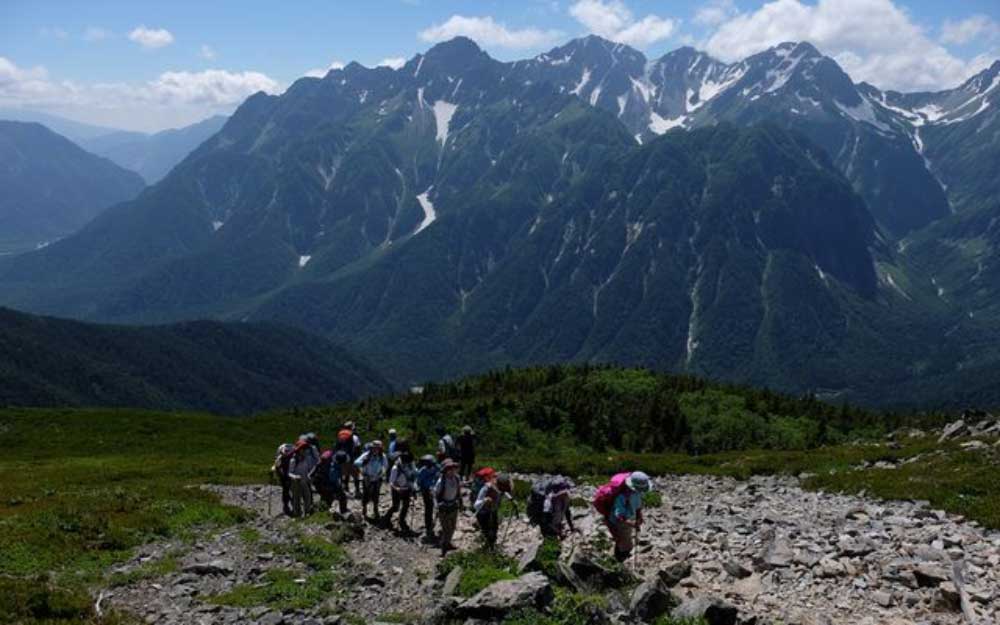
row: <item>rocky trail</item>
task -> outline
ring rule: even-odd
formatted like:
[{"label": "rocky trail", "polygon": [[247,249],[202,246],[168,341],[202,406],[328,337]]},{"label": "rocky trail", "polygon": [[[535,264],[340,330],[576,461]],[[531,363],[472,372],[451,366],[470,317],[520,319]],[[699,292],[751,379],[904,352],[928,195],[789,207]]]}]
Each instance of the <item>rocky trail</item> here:
[{"label": "rocky trail", "polygon": [[[658,596],[681,602],[682,613],[708,617],[710,623],[744,623],[898,625],[1000,624],[1000,532],[986,531],[975,523],[930,508],[923,502],[884,501],[803,490],[795,478],[757,477],[747,481],[701,476],[671,476],[655,480],[664,504],[648,510],[637,558],[627,565],[645,583],[612,601],[603,622],[634,622]],[[280,517],[280,492],[268,486],[207,487],[226,501],[256,513],[246,524],[189,541],[149,544],[118,571],[122,576],[135,575],[135,580],[101,592],[101,605],[131,611],[150,623],[171,624],[257,623],[263,625],[429,620],[485,614],[468,608],[474,602],[500,601],[501,607],[542,602],[549,582],[539,572],[502,584],[493,595],[468,600],[442,599],[445,582],[435,576],[439,553],[431,544],[366,525],[363,537],[343,543],[350,560],[333,567],[338,587],[314,606],[280,611],[267,606],[220,606],[209,599],[240,585],[266,587],[270,570],[291,571],[303,586],[310,572],[286,547],[306,536],[328,536],[348,525],[323,512],[303,522]],[[584,577],[602,569],[588,555],[595,538],[605,531],[589,508],[574,508],[578,532],[564,543],[562,569],[577,584],[602,592]],[[503,549],[530,570],[539,532],[526,524],[523,515],[502,529]],[[461,518],[456,543],[463,549],[474,549],[477,537],[469,515]],[[177,566],[161,575],[136,575],[168,557],[175,558]],[[410,517],[414,529],[421,530],[422,512],[418,502]],[[594,487],[580,486],[574,494],[589,501]],[[274,498],[269,516],[268,495]]]}]

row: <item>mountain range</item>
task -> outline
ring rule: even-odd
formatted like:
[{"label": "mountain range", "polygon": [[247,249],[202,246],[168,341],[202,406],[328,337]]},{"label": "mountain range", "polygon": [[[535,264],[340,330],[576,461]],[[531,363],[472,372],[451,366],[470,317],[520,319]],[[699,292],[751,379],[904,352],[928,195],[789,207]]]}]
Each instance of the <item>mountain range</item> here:
[{"label": "mountain range", "polygon": [[560,360],[620,361],[875,403],[906,403],[893,390],[933,379],[942,392],[975,370],[988,370],[998,363],[995,293],[1000,277],[992,268],[1000,207],[996,178],[1000,62],[952,91],[904,95],[857,82],[808,43],[788,43],[730,65],[686,47],[651,61],[629,47],[588,36],[528,60],[502,64],[462,37],[439,45],[395,70],[351,64],[319,78],[302,78],[280,96],[254,94],[216,132],[140,198],[114,206],[73,236],[39,251],[0,261],[0,302],[27,310],[103,321],[146,323],[202,318],[280,321],[322,334],[364,356],[396,382],[434,379],[498,365]]},{"label": "mountain range", "polygon": [[203,321],[153,327],[106,326],[35,316],[0,308],[0,406],[60,406],[140,407],[171,410],[204,410],[228,414],[245,414],[270,408],[327,404],[387,393],[392,388],[377,372],[345,351],[315,336],[266,324],[227,324]]},{"label": "mountain range", "polygon": [[33,249],[70,234],[107,207],[136,196],[145,186],[140,176],[105,159],[86,152],[65,138],[36,123],[0,121],[0,206],[0,254]]}]

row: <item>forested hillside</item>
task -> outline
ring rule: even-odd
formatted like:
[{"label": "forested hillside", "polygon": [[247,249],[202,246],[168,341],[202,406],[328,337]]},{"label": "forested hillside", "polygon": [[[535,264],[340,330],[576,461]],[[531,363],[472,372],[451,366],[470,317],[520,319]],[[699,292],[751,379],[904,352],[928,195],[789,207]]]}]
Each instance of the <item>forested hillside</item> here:
[{"label": "forested hillside", "polygon": [[123,406],[165,409],[195,409],[230,414],[243,414],[269,408],[346,401],[391,390],[387,382],[374,370],[334,344],[302,332],[269,325],[195,322],[155,327],[104,326],[22,314],[0,308],[0,406]]}]

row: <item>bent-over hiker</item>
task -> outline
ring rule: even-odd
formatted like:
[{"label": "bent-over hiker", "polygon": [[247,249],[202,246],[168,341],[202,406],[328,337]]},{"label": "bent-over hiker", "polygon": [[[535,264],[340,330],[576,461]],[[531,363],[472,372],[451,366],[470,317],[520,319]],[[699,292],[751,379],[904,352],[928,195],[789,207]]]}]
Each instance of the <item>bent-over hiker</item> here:
[{"label": "bent-over hiker", "polygon": [[572,513],[570,503],[571,484],[567,479],[554,484],[553,492],[547,493],[543,505],[543,514],[540,528],[544,537],[555,537],[561,539],[565,537],[564,522],[571,532],[575,530],[572,519]]},{"label": "bent-over hiker", "polygon": [[455,461],[449,458],[442,463],[442,473],[434,488],[435,499],[441,530],[440,544],[442,558],[450,551],[458,548],[452,543],[461,506],[462,489],[460,479],[457,474],[458,465]]},{"label": "bent-over hiker", "polygon": [[[329,480],[332,498],[337,502],[339,511],[341,515],[346,515],[348,511],[347,498],[344,486],[343,476],[350,471],[351,464],[349,454],[342,450],[334,453],[329,469]],[[333,506],[330,504],[330,512],[333,512]]]},{"label": "bent-over hiker", "polygon": [[649,476],[642,472],[637,471],[629,474],[619,490],[615,495],[611,509],[605,520],[615,544],[614,557],[620,562],[626,561],[634,548],[634,533],[640,530],[643,519],[642,506],[642,495],[651,490],[651,482]]},{"label": "bent-over hiker", "polygon": [[417,473],[416,485],[421,495],[424,511],[424,532],[427,539],[434,539],[434,488],[440,472],[440,468],[433,455],[425,455],[420,460],[420,466]]},{"label": "bent-over hiker", "polygon": [[360,472],[363,484],[362,489],[362,516],[367,518],[367,507],[370,502],[373,506],[373,516],[375,523],[380,521],[379,503],[381,484],[387,462],[383,449],[382,441],[376,440],[371,444],[371,448],[356,459],[354,465]]}]

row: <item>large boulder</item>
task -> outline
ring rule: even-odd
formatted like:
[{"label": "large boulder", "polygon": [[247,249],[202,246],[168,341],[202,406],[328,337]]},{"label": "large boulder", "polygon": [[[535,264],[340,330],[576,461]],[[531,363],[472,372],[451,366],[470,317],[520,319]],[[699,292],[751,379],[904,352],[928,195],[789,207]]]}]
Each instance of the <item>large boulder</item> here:
[{"label": "large boulder", "polygon": [[456,607],[455,616],[459,618],[469,618],[492,619],[502,617],[511,611],[528,608],[542,609],[549,605],[555,597],[549,580],[540,572],[532,572],[513,580],[502,580],[492,584]]},{"label": "large boulder", "polygon": [[686,561],[673,561],[666,564],[658,571],[657,575],[660,581],[668,588],[672,588],[691,575],[692,569],[691,564]]},{"label": "large boulder", "polygon": [[942,443],[954,438],[964,435],[968,429],[964,420],[960,419],[951,423],[944,428],[938,440],[938,443]]},{"label": "large boulder", "polygon": [[629,607],[630,614],[636,618],[647,622],[652,621],[667,613],[679,604],[678,600],[663,583],[658,576],[646,580],[633,591]]},{"label": "large boulder", "polygon": [[622,588],[634,581],[633,577],[626,569],[620,567],[612,568],[601,563],[590,554],[583,550],[577,549],[572,554],[569,561],[570,568],[580,580],[591,587],[600,588]]},{"label": "large boulder", "polygon": [[672,611],[671,616],[676,619],[702,619],[709,625],[736,625],[738,620],[738,609],[734,606],[717,598],[702,596],[685,600],[676,608]]}]

